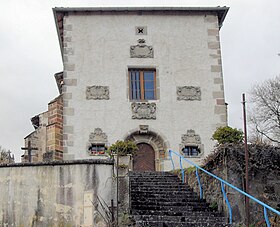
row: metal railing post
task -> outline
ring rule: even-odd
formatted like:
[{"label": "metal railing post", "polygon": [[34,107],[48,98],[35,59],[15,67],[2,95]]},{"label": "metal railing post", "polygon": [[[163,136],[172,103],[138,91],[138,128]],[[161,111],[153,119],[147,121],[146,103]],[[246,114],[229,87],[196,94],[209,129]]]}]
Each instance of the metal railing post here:
[{"label": "metal railing post", "polygon": [[229,223],[232,224],[232,211],[230,203],[228,199],[225,191],[224,184],[225,183],[221,182],[221,188],[223,195],[224,198],[228,207],[229,217]]},{"label": "metal railing post", "polygon": [[182,183],[185,183],[185,179],[184,170],[182,166],[182,159],[180,156],[180,166],[182,177]]},{"label": "metal railing post", "polygon": [[198,168],[196,166],[196,175],[198,182],[199,189],[200,193],[200,199],[203,199],[203,189],[201,184],[200,177],[198,172]]},{"label": "metal railing post", "polygon": [[175,170],[175,166],[172,158],[172,153],[171,155],[172,152],[173,151],[169,150],[169,154],[172,164],[173,170]]},{"label": "metal railing post", "polygon": [[267,210],[265,206],[264,208],[264,215],[267,226],[268,227],[270,227],[270,224],[269,219],[267,214]]}]

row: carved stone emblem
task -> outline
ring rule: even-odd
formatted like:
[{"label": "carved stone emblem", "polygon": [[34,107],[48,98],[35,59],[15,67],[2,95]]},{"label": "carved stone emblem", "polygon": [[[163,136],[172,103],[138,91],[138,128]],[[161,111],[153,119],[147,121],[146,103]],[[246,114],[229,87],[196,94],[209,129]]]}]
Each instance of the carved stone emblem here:
[{"label": "carved stone emblem", "polygon": [[147,125],[139,125],[139,130],[140,134],[147,134],[149,129],[149,126]]},{"label": "carved stone emblem", "polygon": [[154,56],[154,51],[152,46],[147,46],[144,39],[138,39],[138,44],[130,47],[130,57],[133,58],[153,58]]},{"label": "carved stone emblem", "polygon": [[193,130],[187,130],[187,133],[182,135],[181,140],[182,145],[186,146],[189,145],[199,145],[201,144],[201,140],[199,135],[194,133],[196,132]]},{"label": "carved stone emblem", "polygon": [[133,103],[131,104],[132,112],[132,119],[156,119],[156,103]]},{"label": "carved stone emblem", "polygon": [[107,143],[108,139],[107,141],[107,135],[103,132],[101,128],[96,128],[93,133],[90,133],[89,138],[89,142],[90,144],[95,143]]},{"label": "carved stone emblem", "polygon": [[201,91],[200,87],[188,86],[179,86],[181,87],[177,87],[177,100],[201,100]]},{"label": "carved stone emblem", "polygon": [[109,98],[109,87],[107,86],[88,86],[86,90],[86,99],[103,100],[101,99],[105,100],[108,100]]}]

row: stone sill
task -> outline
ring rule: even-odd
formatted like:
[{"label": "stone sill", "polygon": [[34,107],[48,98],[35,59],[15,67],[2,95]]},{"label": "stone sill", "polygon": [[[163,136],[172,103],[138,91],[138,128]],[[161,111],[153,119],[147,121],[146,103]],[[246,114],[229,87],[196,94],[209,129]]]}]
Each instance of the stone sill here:
[{"label": "stone sill", "polygon": [[202,158],[202,155],[197,155],[199,156],[182,156],[187,159],[192,158],[198,158],[198,159]]}]

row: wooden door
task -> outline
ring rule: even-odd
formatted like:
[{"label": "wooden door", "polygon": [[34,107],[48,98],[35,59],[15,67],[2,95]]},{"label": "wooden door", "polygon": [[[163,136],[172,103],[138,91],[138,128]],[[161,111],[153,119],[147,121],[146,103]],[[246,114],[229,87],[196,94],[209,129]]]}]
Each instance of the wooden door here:
[{"label": "wooden door", "polygon": [[140,172],[145,171],[155,171],[155,153],[152,147],[148,144],[144,143],[139,143],[141,144],[137,144],[138,149],[136,153],[133,157],[133,170],[136,171]]}]

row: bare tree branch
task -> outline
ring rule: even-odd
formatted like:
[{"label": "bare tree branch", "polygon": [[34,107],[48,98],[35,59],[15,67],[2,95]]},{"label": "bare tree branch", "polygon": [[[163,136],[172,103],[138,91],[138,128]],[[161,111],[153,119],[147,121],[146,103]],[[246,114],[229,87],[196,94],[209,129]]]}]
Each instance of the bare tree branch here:
[{"label": "bare tree branch", "polygon": [[277,144],[280,144],[280,76],[265,81],[261,83],[256,84],[252,89],[250,95],[251,93],[251,99],[252,107],[249,114],[249,121],[253,127],[252,126],[254,136],[257,138],[259,137],[255,135],[260,135]]}]

